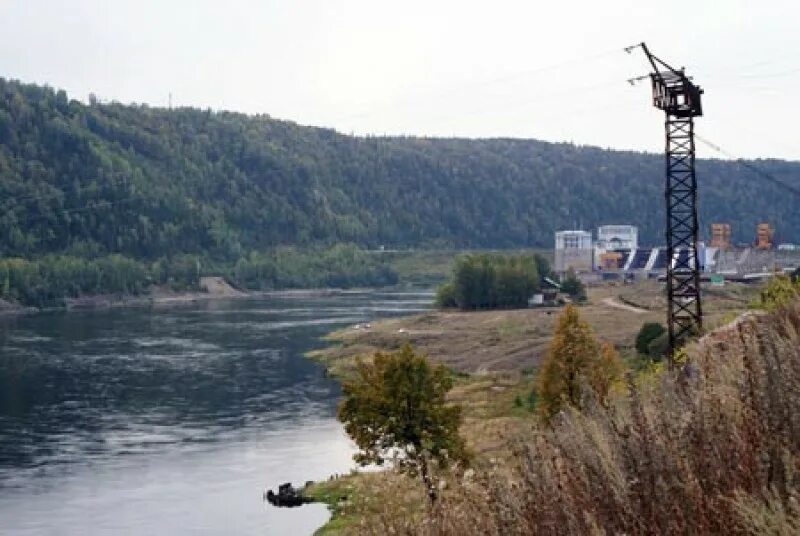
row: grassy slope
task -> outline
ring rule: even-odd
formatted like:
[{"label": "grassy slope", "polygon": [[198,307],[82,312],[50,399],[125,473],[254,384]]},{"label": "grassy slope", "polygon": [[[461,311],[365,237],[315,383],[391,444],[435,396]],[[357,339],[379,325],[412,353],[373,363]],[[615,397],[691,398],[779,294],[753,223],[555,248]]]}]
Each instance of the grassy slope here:
[{"label": "grassy slope", "polygon": [[[367,356],[378,350],[394,349],[407,341],[436,361],[447,363],[454,371],[456,383],[448,399],[463,406],[465,419],[461,432],[476,455],[475,466],[478,470],[490,468],[493,473],[509,471],[516,438],[529,431],[532,423],[531,395],[535,379],[535,370],[547,347],[557,311],[541,310],[470,312],[434,312],[374,323],[369,330],[344,329],[330,334],[329,339],[336,344],[311,355],[326,363],[334,375],[345,376],[357,356]],[[339,534],[364,529],[363,523],[385,525],[402,512],[409,519],[421,518],[420,505],[424,504],[421,488],[408,478],[386,471],[378,475],[357,473],[311,487],[312,495],[329,504],[333,514],[331,521],[320,530],[320,534]],[[600,335],[615,342],[628,355],[636,333],[643,322],[663,319],[658,284],[646,282],[635,286],[590,288],[590,303],[580,310]],[[728,286],[724,290],[709,293],[706,303],[710,324],[717,324],[743,310],[755,294],[753,287]],[[636,313],[607,306],[602,301],[610,297],[648,309],[647,313]]]}]

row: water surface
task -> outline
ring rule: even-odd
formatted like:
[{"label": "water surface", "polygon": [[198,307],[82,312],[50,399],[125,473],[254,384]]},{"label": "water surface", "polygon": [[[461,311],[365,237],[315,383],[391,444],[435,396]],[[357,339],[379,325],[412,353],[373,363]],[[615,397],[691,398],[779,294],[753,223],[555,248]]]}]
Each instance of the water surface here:
[{"label": "water surface", "polygon": [[319,337],[340,326],[427,309],[432,299],[429,293],[372,292],[342,292],[326,297],[281,297],[207,302],[162,309],[120,309],[88,312],[50,313],[0,320],[0,517],[2,534],[309,534],[329,517],[323,505],[310,505],[295,509],[275,509],[262,502],[262,490],[288,480],[297,484],[350,470],[353,448],[334,419],[339,384],[325,377],[321,366],[302,357],[305,351],[322,345]]}]

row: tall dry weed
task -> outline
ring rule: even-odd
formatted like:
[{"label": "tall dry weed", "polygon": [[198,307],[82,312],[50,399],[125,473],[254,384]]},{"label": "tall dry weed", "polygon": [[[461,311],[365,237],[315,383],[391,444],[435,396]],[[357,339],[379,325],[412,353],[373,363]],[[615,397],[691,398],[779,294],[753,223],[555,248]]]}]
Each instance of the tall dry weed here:
[{"label": "tall dry weed", "polygon": [[587,399],[581,412],[566,408],[548,426],[536,425],[517,440],[513,479],[500,478],[488,467],[470,478],[451,481],[439,504],[421,521],[386,517],[370,531],[389,534],[495,535],[568,534],[796,534],[800,524],[800,377],[800,302],[770,314],[750,314],[704,337],[689,349],[687,362],[680,370],[666,371],[646,381],[629,376],[627,394],[604,405]]}]

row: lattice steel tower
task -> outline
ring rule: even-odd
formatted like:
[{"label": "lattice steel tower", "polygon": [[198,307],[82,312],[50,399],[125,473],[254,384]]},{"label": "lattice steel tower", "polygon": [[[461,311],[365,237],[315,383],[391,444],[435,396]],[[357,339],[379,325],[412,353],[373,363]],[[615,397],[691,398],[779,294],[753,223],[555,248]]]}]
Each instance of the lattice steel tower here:
[{"label": "lattice steel tower", "polygon": [[665,184],[667,261],[666,281],[668,306],[667,319],[671,357],[678,346],[689,336],[700,333],[702,326],[702,313],[698,251],[697,185],[695,167],[694,118],[702,115],[701,96],[704,91],[686,76],[683,68],[676,70],[649,52],[646,45],[642,43],[625,50],[630,51],[638,46],[644,51],[653,69],[649,76],[651,80],[654,106],[665,112],[666,148],[665,157],[666,180]]}]

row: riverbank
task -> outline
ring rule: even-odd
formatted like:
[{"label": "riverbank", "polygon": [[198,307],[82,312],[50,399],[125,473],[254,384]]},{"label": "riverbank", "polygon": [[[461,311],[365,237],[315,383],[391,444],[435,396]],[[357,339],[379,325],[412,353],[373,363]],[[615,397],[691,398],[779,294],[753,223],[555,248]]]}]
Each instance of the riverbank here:
[{"label": "riverbank", "polygon": [[[153,286],[140,295],[124,294],[103,294],[82,296],[77,298],[65,298],[63,307],[51,307],[43,308],[31,307],[0,299],[0,316],[16,316],[54,310],[64,310],[71,311],[134,307],[173,307],[206,301],[226,299],[246,299],[270,297],[279,298],[312,298],[327,297],[350,293],[361,293],[375,290],[370,288],[351,288],[347,289],[329,288],[295,288],[275,290],[257,291],[248,290],[244,291],[234,288],[219,276],[201,277],[200,286],[202,290],[192,291],[175,291],[165,286]],[[398,287],[387,287],[387,291],[395,291]],[[408,287],[399,287],[404,290]]]},{"label": "riverbank", "polygon": [[33,307],[29,307],[23,306],[0,298],[0,317],[9,316],[32,313],[38,311],[38,309]]},{"label": "riverbank", "polygon": [[[559,311],[555,308],[473,312],[435,311],[345,328],[328,334],[329,346],[308,355],[324,363],[332,375],[340,378],[348,375],[357,358],[371,356],[374,352],[395,350],[407,342],[434,361],[445,364],[453,370],[455,385],[449,395],[449,400],[462,406],[465,415],[461,432],[475,456],[475,469],[501,473],[511,470],[509,461],[519,446],[515,439],[530,431],[535,403],[534,390],[536,371],[547,350]],[[410,479],[388,470],[378,473],[356,473],[313,485],[309,490],[310,496],[327,503],[332,511],[331,521],[319,530],[318,534],[352,533],[359,524],[389,516],[406,515],[410,520],[422,515],[421,507],[425,502],[421,487]],[[599,338],[613,343],[631,365],[636,359],[633,347],[636,334],[644,322],[663,322],[663,299],[659,283],[646,281],[633,285],[593,287],[589,289],[589,302],[580,309],[582,316],[591,324]],[[706,293],[707,324],[713,327],[724,323],[744,310],[757,294],[757,288],[743,285],[731,285]]]},{"label": "riverbank", "polygon": [[10,316],[31,314],[49,310],[99,310],[113,308],[128,307],[175,306],[209,300],[251,298],[270,294],[266,292],[244,292],[234,288],[221,277],[213,276],[208,276],[200,278],[199,291],[175,291],[163,286],[154,286],[148,289],[145,293],[137,295],[129,294],[105,294],[89,295],[73,298],[64,298],[64,307],[51,307],[43,308],[27,306],[6,300],[0,299],[0,316]]}]

